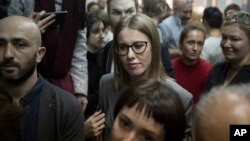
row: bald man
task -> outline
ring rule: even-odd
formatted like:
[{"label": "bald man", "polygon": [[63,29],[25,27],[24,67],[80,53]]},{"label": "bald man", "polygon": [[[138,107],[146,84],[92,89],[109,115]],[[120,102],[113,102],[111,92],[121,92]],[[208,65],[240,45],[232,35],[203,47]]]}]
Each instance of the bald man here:
[{"label": "bald man", "polygon": [[173,0],[173,6],[174,14],[170,16],[164,20],[159,24],[159,26],[162,32],[162,43],[169,49],[169,53],[172,58],[180,56],[182,53],[180,49],[179,48],[179,37],[181,32],[183,28],[186,24],[191,18],[192,14],[193,2],[192,0]]},{"label": "bald man", "polygon": [[12,99],[13,103],[18,105],[24,107],[25,111],[20,120],[20,141],[31,141],[38,140],[36,141],[72,140],[77,141],[84,140],[83,127],[83,123],[84,119],[82,110],[80,105],[76,98],[69,94],[65,91],[48,83],[42,76],[38,74],[36,69],[37,65],[42,59],[45,53],[45,47],[41,47],[41,36],[39,28],[31,19],[20,16],[11,16],[0,20],[0,90],[0,94],[8,94]]},{"label": "bald man", "polygon": [[194,126],[193,133],[194,137],[194,141],[229,141],[230,133],[230,124],[250,124],[250,84],[245,84],[243,85],[238,85],[226,87],[221,87],[215,88],[209,93],[208,93],[207,97],[202,98],[200,102],[197,105],[195,111]]}]

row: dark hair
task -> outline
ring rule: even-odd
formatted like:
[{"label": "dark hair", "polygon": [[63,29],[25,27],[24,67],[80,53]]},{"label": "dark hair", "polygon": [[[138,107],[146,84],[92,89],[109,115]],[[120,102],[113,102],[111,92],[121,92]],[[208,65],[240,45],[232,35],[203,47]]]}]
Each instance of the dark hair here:
[{"label": "dark hair", "polygon": [[162,9],[163,11],[167,6],[167,5],[166,1],[160,0],[143,0],[143,3],[144,7],[143,12],[150,17],[158,16],[162,13]]},{"label": "dark hair", "polygon": [[114,118],[116,118],[119,112],[125,107],[131,108],[135,106],[138,112],[141,112],[145,108],[144,114],[148,117],[152,117],[157,123],[164,125],[165,133],[165,140],[176,141],[182,141],[184,136],[184,131],[186,126],[186,122],[184,108],[183,104],[178,94],[169,86],[158,81],[151,79],[146,80],[141,80],[133,85],[120,96],[116,104],[114,111]]},{"label": "dark hair", "polygon": [[203,13],[203,18],[202,16],[203,21],[207,23],[211,28],[220,28],[223,22],[223,16],[221,11],[216,7],[209,7],[205,8],[205,9]]},{"label": "dark hair", "polygon": [[89,4],[88,2],[87,8],[87,12],[89,12],[91,7],[95,5],[99,6],[100,5],[96,2],[90,2]]},{"label": "dark hair", "polygon": [[87,35],[86,33],[87,40],[89,38],[91,29],[94,24],[100,22],[102,22],[103,23],[105,28],[106,28],[106,22],[102,18],[99,12],[92,12],[94,13],[89,13],[87,16]]},{"label": "dark hair", "polygon": [[5,92],[4,92],[0,90],[0,106],[1,104],[0,113],[0,134],[1,140],[15,141],[18,140],[19,136],[19,123],[20,119],[24,112],[24,110],[22,107],[18,107],[17,105],[12,102],[12,98]]},{"label": "dark hair", "polygon": [[230,10],[234,10],[240,12],[238,11],[242,11],[241,10],[240,6],[234,3],[229,4],[225,9],[224,12],[224,16],[226,16],[227,12]]}]

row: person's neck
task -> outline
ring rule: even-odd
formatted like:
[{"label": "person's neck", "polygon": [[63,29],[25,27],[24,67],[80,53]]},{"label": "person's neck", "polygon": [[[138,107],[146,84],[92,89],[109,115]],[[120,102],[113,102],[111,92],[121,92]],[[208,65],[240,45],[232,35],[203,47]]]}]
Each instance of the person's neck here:
[{"label": "person's neck", "polygon": [[212,28],[214,29],[209,29],[208,37],[221,37],[221,33],[220,29],[218,29]]},{"label": "person's neck", "polygon": [[18,104],[20,99],[26,95],[32,88],[34,86],[38,79],[37,72],[35,71],[25,82],[18,84],[7,83],[2,81],[0,81],[0,85],[2,85],[6,92],[12,97],[13,101],[13,102]]},{"label": "person's neck", "polygon": [[243,58],[239,60],[233,61],[230,63],[230,69],[235,70],[240,70],[242,66],[249,64],[250,64],[250,59],[249,54]]},{"label": "person's neck", "polygon": [[186,58],[182,56],[181,58],[180,56],[180,58],[184,64],[188,66],[192,66],[196,64],[198,64],[196,63],[200,60],[199,59],[195,60],[186,59]]},{"label": "person's neck", "polygon": [[87,51],[94,54],[97,54],[98,50],[98,49],[93,46],[92,46],[88,44],[87,45]]},{"label": "person's neck", "polygon": [[138,76],[130,76],[130,84],[132,84],[140,80],[142,80],[148,78],[149,75],[147,74],[149,74],[148,71],[144,72],[142,75]]}]

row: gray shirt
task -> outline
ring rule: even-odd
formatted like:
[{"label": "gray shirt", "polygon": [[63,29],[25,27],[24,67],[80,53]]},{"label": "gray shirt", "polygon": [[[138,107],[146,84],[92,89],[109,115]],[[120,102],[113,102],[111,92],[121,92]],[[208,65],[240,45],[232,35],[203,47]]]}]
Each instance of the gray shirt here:
[{"label": "gray shirt", "polygon": [[162,36],[162,40],[163,44],[169,48],[179,48],[179,37],[181,32],[183,28],[182,23],[181,25],[181,20],[176,15],[172,15],[170,16],[164,20],[159,24],[159,28],[161,29]]}]

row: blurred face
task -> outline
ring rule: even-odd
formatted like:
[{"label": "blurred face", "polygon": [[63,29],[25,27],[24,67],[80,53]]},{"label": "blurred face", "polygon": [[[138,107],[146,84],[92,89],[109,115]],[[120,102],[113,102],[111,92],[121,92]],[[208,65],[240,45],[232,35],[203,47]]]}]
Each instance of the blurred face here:
[{"label": "blurred face", "polygon": [[34,24],[33,26],[27,23],[21,23],[18,25],[12,21],[10,21],[8,25],[6,25],[0,24],[0,80],[1,80],[8,83],[14,84],[18,84],[24,81],[30,77],[34,72],[36,67],[36,63],[40,62],[43,55],[39,56],[40,51],[44,52],[45,48],[38,48],[37,37],[37,32],[34,31]]},{"label": "blurred face", "polygon": [[95,23],[92,27],[90,33],[90,35],[87,42],[88,43],[88,47],[91,47],[95,49],[96,50],[101,49],[99,48],[103,47],[105,34],[105,30],[106,30],[104,26],[103,22],[100,21],[100,22]]},{"label": "blurred face", "polygon": [[176,5],[177,7],[175,11],[176,14],[180,17],[181,21],[185,23],[189,20],[191,19],[192,13],[192,2],[185,2],[185,0],[180,2]]},{"label": "blurred face", "polygon": [[[128,28],[124,28],[118,35],[118,46],[123,50],[127,48],[128,48],[128,51],[126,55],[119,55],[120,60],[124,68],[129,75],[130,75],[131,79],[138,78],[144,78],[148,76],[148,73],[149,67],[151,63],[152,58],[151,51],[151,44],[149,38],[143,33],[139,31]],[[136,50],[138,50],[142,53],[138,54],[133,51]],[[134,50],[131,47],[127,47],[133,45],[134,49]]]},{"label": "blurred face", "polygon": [[136,13],[136,8],[134,0],[112,0],[110,3],[109,16],[112,26],[115,27],[120,20],[126,16],[133,15],[137,14]]},{"label": "blurred face", "polygon": [[96,5],[92,5],[89,10],[88,12],[93,13],[91,12],[96,12],[100,10],[100,8],[98,4],[94,4]]},{"label": "blurred face", "polygon": [[118,114],[114,121],[110,137],[110,141],[138,141],[164,141],[165,133],[165,131],[164,126],[156,122],[155,121],[152,117],[147,117],[144,113],[144,109],[141,113],[137,111],[135,106],[131,108],[124,107]]},{"label": "blurred face", "polygon": [[192,30],[188,32],[187,36],[183,41],[181,48],[183,53],[183,57],[182,57],[185,61],[195,63],[197,62],[201,53],[203,47],[204,41],[204,35],[201,31],[197,30]]},{"label": "blurred face", "polygon": [[244,31],[241,30],[237,25],[233,24],[231,25],[229,25],[222,27],[222,35],[221,46],[226,60],[231,61],[240,61],[246,57],[247,57],[250,51],[250,44],[249,39]]}]

